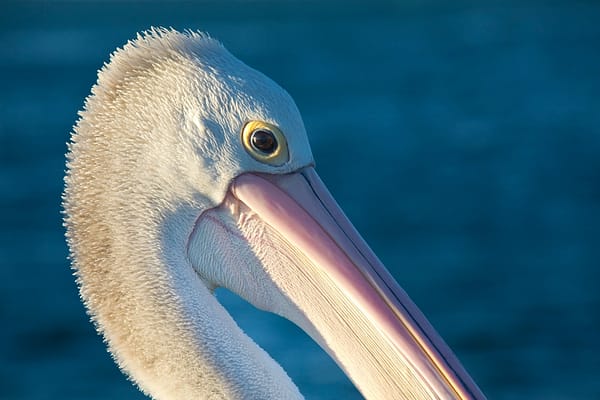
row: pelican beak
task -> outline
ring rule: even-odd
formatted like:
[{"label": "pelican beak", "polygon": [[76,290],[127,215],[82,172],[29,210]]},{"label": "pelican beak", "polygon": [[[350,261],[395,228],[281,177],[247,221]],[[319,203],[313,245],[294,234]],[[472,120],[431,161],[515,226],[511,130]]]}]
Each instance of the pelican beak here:
[{"label": "pelican beak", "polygon": [[[336,360],[366,397],[397,399],[402,391],[393,393],[395,385],[418,385],[425,398],[481,399],[485,397],[449,348],[404,291],[384,267],[344,214],[311,166],[294,173],[285,175],[273,175],[245,173],[234,180],[231,191],[235,197],[308,259],[319,271],[310,273],[333,283],[337,291],[363,316],[355,317],[351,312],[339,311],[342,319],[347,318],[346,324],[364,324],[366,329],[353,327],[366,333],[357,335],[356,341],[343,339],[338,341],[349,342],[344,349],[337,347],[336,332],[327,332],[323,319],[312,318],[309,311],[305,311],[310,322],[316,332],[313,336]],[[378,368],[379,374],[387,374],[391,383],[379,392],[374,387],[373,376],[366,381],[361,376],[368,363],[381,364]],[[374,350],[366,350],[367,358],[372,356],[374,360],[361,362],[358,348],[373,341],[384,342],[381,355]],[[307,299],[295,299],[296,304],[304,303]],[[398,374],[389,371],[397,368]]]}]

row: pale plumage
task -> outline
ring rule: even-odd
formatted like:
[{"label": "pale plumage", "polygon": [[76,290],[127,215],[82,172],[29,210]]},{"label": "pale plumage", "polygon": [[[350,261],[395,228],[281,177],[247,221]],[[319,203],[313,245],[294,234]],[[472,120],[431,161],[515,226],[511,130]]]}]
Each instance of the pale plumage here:
[{"label": "pale plumage", "polygon": [[[300,114],[288,94],[265,76],[238,61],[217,42],[202,34],[159,29],[147,32],[114,53],[103,68],[75,128],[69,153],[64,200],[68,241],[83,300],[120,367],[147,393],[157,399],[223,398],[228,399],[293,399],[302,397],[280,366],[239,329],[211,292],[217,286],[227,287],[258,307],[282,315],[299,325],[329,352],[367,398],[482,398],[477,388],[402,291],[386,281],[376,260],[345,220],[314,173],[312,156]],[[240,132],[251,121],[256,121],[264,136],[249,144]],[[266,156],[273,138],[280,153],[276,163]]]}]

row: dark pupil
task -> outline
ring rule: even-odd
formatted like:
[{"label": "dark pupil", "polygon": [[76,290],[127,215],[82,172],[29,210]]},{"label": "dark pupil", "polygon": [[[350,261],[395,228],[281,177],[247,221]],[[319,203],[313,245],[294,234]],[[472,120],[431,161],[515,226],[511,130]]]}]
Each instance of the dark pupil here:
[{"label": "dark pupil", "polygon": [[251,142],[253,147],[263,153],[270,154],[274,152],[277,148],[277,142],[272,132],[267,131],[263,130],[258,130],[252,133]]}]

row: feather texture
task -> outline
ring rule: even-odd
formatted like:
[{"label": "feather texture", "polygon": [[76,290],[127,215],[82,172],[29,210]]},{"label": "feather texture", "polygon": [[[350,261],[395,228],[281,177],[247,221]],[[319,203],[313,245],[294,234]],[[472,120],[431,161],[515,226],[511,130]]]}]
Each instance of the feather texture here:
[{"label": "feather texture", "polygon": [[282,369],[241,331],[210,292],[214,284],[201,278],[191,266],[186,253],[187,241],[199,216],[222,201],[231,180],[243,170],[265,169],[244,151],[239,141],[239,133],[246,120],[255,119],[270,121],[295,134],[288,136],[292,161],[278,170],[286,172],[312,161],[300,115],[289,95],[266,77],[246,66],[228,53],[220,43],[201,33],[153,29],[140,35],[115,52],[101,71],[76,125],[70,142],[63,200],[69,247],[82,298],[92,318],[118,364],[145,392],[156,399],[224,398],[299,398],[300,394]]}]

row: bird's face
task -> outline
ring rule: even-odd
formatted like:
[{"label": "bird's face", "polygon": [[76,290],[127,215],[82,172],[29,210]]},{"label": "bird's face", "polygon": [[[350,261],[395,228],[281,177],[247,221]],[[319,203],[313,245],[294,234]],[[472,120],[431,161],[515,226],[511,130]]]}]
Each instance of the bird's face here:
[{"label": "bird's face", "polygon": [[[183,205],[193,212],[193,226],[180,226],[174,247],[186,249],[185,259],[208,288],[226,287],[260,308],[282,315],[300,326],[332,356],[367,398],[398,398],[403,394],[412,398],[482,398],[481,393],[448,348],[352,226],[315,172],[311,151],[300,114],[290,96],[271,80],[240,62],[216,42],[194,34],[165,33],[141,37],[114,55],[108,70],[102,72],[77,129],[82,132],[102,132],[77,137],[70,168],[78,172],[67,179],[69,187],[86,189],[93,178],[99,188],[111,188],[111,202],[106,209],[127,219],[130,213],[139,213],[141,221]],[[69,192],[68,208],[74,214],[81,198]],[[367,182],[356,181],[356,190],[368,190]],[[89,307],[101,308],[93,296],[88,296]],[[88,158],[86,150],[93,147],[94,158]],[[125,222],[123,232],[131,233]]]}]

